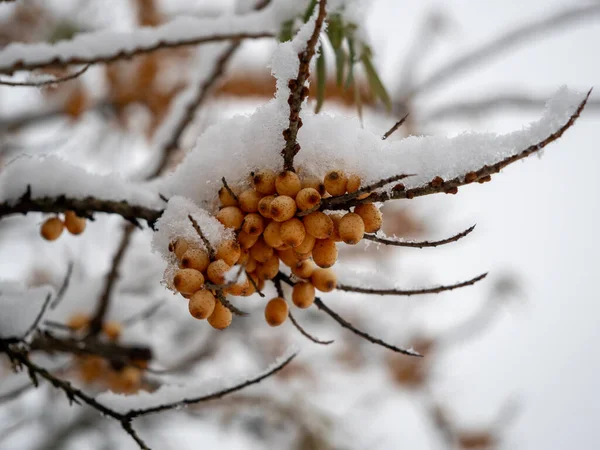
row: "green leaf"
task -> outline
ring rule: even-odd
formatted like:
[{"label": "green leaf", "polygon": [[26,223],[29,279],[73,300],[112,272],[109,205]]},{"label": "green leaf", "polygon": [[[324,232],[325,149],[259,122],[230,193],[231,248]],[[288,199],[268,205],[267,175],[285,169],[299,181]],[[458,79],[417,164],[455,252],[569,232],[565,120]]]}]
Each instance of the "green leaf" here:
[{"label": "green leaf", "polygon": [[315,109],[315,113],[319,113],[322,107],[324,100],[325,95],[326,79],[326,65],[324,52],[322,48],[321,51],[317,59],[316,64],[317,88],[317,101]]},{"label": "green leaf", "polygon": [[331,43],[332,47],[336,50],[341,47],[344,36],[344,29],[341,17],[337,14],[335,15],[331,15],[328,20],[327,34]]},{"label": "green leaf", "polygon": [[367,47],[363,53],[362,52],[361,60],[364,66],[367,76],[371,91],[384,103],[388,111],[391,111],[392,107],[392,103],[390,98],[373,65],[371,59],[370,51]]},{"label": "green leaf", "polygon": [[317,3],[317,0],[311,0],[304,15],[303,20],[305,24],[308,20],[309,20],[313,13],[315,7]]},{"label": "green leaf", "polygon": [[354,82],[353,81],[354,93],[354,99],[357,109],[357,111],[361,124],[363,124],[363,115],[362,104],[362,100],[358,83]]},{"label": "green leaf", "polygon": [[336,65],[336,82],[337,86],[341,88],[343,84],[345,67],[346,61],[346,56],[347,58],[345,51],[341,48],[335,49]]},{"label": "green leaf", "polygon": [[291,40],[293,36],[293,29],[294,21],[295,20],[291,19],[287,21],[286,21],[281,25],[281,29],[278,38],[280,42],[283,42]]},{"label": "green leaf", "polygon": [[349,56],[348,71],[348,75],[346,80],[345,89],[347,90],[354,82],[354,65],[356,53],[355,52],[355,48],[353,40],[349,39],[348,38]]}]

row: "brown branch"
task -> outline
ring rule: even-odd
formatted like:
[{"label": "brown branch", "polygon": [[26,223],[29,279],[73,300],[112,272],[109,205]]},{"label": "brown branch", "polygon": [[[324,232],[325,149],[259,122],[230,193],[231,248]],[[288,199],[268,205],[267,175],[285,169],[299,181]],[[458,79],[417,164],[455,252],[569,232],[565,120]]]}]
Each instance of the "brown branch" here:
[{"label": "brown branch", "polygon": [[358,293],[380,295],[391,295],[406,296],[430,294],[434,294],[453,290],[472,285],[484,279],[489,274],[483,273],[469,280],[449,285],[445,285],[429,288],[409,290],[393,289],[383,289],[367,288],[338,284],[336,288],[343,291]]},{"label": "brown branch", "polygon": [[363,238],[375,242],[386,245],[401,247],[418,248],[436,247],[457,241],[467,236],[474,230],[476,225],[474,225],[459,233],[448,238],[436,241],[406,241],[380,237],[374,234],[365,234]]},{"label": "brown branch", "polygon": [[385,140],[401,127],[405,122],[409,115],[409,113],[407,113],[404,117],[397,122],[382,136],[382,140]]},{"label": "brown branch", "polygon": [[301,334],[313,342],[317,344],[324,345],[329,345],[335,342],[332,340],[321,340],[308,333],[296,320],[293,315],[291,311],[289,311],[288,316],[291,322]]},{"label": "brown branch", "polygon": [[67,267],[67,271],[64,278],[62,283],[55,297],[50,306],[50,309],[53,310],[59,305],[63,298],[68,288],[74,267],[74,263],[70,260]]},{"label": "brown branch", "polygon": [[229,302],[223,292],[220,289],[216,291],[216,296],[219,302],[228,309],[235,315],[240,316],[246,316],[250,315],[248,313],[244,311],[239,309]]},{"label": "brown branch", "polygon": [[204,244],[209,254],[210,258],[211,261],[215,259],[215,251],[213,247],[206,237],[205,236],[202,231],[196,220],[189,213],[188,217],[197,233],[200,237]]},{"label": "brown branch", "polygon": [[290,108],[289,125],[287,129],[282,132],[286,143],[281,152],[284,159],[284,170],[294,171],[293,161],[294,157],[300,149],[300,145],[297,141],[297,133],[302,123],[300,117],[300,113],[304,99],[308,96],[308,89],[305,84],[309,77],[310,62],[315,53],[316,46],[318,42],[320,33],[326,14],[326,0],[319,0],[319,9],[313,32],[306,44],[306,49],[298,55],[299,63],[299,68],[297,78],[290,80],[288,86],[290,90],[288,101]]},{"label": "brown branch", "polygon": [[255,281],[246,270],[246,275],[248,279],[248,280],[260,297],[263,298],[265,297],[265,294],[259,289],[258,285]]},{"label": "brown branch", "polygon": [[49,305],[52,297],[52,295],[48,294],[37,316],[34,321],[26,331],[21,339],[22,342],[37,328]]},{"label": "brown branch", "polygon": [[40,81],[19,82],[15,82],[4,80],[0,80],[0,85],[16,87],[40,87],[57,84],[72,80],[78,77],[87,71],[90,66],[89,64],[78,71],[63,77]]},{"label": "brown branch", "polygon": [[236,202],[238,201],[238,197],[237,196],[229,186],[225,178],[226,177],[222,177],[222,182],[224,187],[231,196]]}]

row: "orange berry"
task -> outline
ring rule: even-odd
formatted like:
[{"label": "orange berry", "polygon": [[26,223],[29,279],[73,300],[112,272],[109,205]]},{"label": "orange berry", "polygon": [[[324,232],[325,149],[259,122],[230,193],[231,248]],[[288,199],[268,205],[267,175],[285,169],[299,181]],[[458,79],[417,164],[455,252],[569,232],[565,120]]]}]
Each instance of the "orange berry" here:
[{"label": "orange berry", "polygon": [[64,223],[57,217],[51,217],[46,220],[42,225],[40,231],[41,236],[46,240],[51,241],[58,239],[62,233],[64,228]]},{"label": "orange berry", "polygon": [[331,292],[336,288],[337,284],[337,278],[335,272],[331,269],[327,269],[319,268],[315,269],[311,276],[311,282],[315,288],[322,292]]},{"label": "orange berry", "polygon": [[266,322],[272,327],[278,326],[284,323],[287,318],[288,314],[288,307],[286,302],[282,297],[277,297],[270,300],[266,305],[264,313]]},{"label": "orange berry", "polygon": [[272,200],[270,207],[270,214],[272,219],[278,222],[282,222],[291,219],[295,214],[297,209],[295,200],[291,196],[281,195]]},{"label": "orange berry", "polygon": [[65,212],[65,217],[64,224],[67,229],[71,234],[76,235],[83,233],[86,227],[86,219],[82,217],[77,216],[75,212],[69,210]]},{"label": "orange berry", "polygon": [[315,287],[311,283],[307,282],[299,282],[294,285],[292,293],[292,301],[298,308],[305,309],[309,307],[314,303],[315,297]]},{"label": "orange berry", "polygon": [[256,270],[258,266],[258,262],[250,255],[246,265],[246,271],[250,273],[255,271]]},{"label": "orange berry", "polygon": [[268,245],[262,236],[258,240],[250,250],[251,255],[257,262],[262,263],[266,262],[270,258],[271,258],[274,252],[273,248]]},{"label": "orange berry", "polygon": [[333,232],[333,223],[330,217],[324,213],[319,211],[315,211],[303,217],[303,222],[307,233],[313,236],[318,239],[326,239],[330,237]]},{"label": "orange berry", "polygon": [[342,218],[339,223],[338,233],[343,242],[350,245],[355,245],[363,238],[365,230],[363,219],[357,213],[347,213]]},{"label": "orange berry", "polygon": [[245,265],[248,263],[250,256],[249,250],[245,249],[241,249],[240,252],[240,257],[237,262],[237,264],[244,265]]},{"label": "orange berry", "polygon": [[116,341],[120,336],[122,331],[122,327],[120,323],[116,321],[107,321],[102,324],[102,330],[109,340]]},{"label": "orange berry", "polygon": [[225,283],[225,273],[232,267],[222,259],[217,259],[209,264],[207,271],[207,277],[212,283],[217,285],[221,285]]},{"label": "orange berry", "polygon": [[242,192],[238,197],[239,201],[239,206],[242,211],[249,213],[253,213],[258,211],[258,205],[262,195],[253,189],[249,189]]},{"label": "orange berry", "polygon": [[264,195],[270,195],[275,194],[276,190],[276,180],[277,176],[275,172],[271,170],[266,169],[254,173],[252,178],[256,191]]},{"label": "orange berry", "polygon": [[341,242],[342,240],[339,234],[339,224],[343,216],[343,215],[339,213],[334,213],[336,214],[330,214],[329,217],[330,217],[332,221],[334,226],[333,228],[333,232],[330,238],[336,242]]},{"label": "orange berry", "polygon": [[308,259],[297,262],[292,268],[292,273],[300,278],[306,279],[310,278],[315,269],[314,263]]},{"label": "orange berry", "polygon": [[84,329],[88,326],[90,321],[90,317],[86,314],[81,313],[77,313],[70,317],[68,321],[67,320],[67,325],[70,329],[75,331]]},{"label": "orange berry", "polygon": [[276,197],[273,195],[269,195],[264,197],[259,201],[258,207],[258,211],[261,215],[262,216],[266,218],[271,218],[270,207],[271,203]]},{"label": "orange berry", "polygon": [[139,368],[132,366],[126,366],[121,371],[114,373],[114,375],[110,377],[109,387],[113,392],[127,394],[132,394],[138,391],[141,383],[142,373]]},{"label": "orange berry", "polygon": [[258,235],[250,235],[246,233],[243,230],[238,233],[237,239],[239,244],[242,250],[249,250],[257,241],[259,237]]},{"label": "orange berry", "polygon": [[313,188],[302,188],[296,196],[296,203],[299,210],[303,211],[311,209],[319,205],[321,200],[321,196],[317,190]]},{"label": "orange berry", "polygon": [[238,281],[234,284],[228,288],[226,290],[227,293],[236,296],[242,296],[248,290],[250,285],[249,281],[247,277],[244,277],[244,281]]},{"label": "orange berry", "polygon": [[281,222],[271,221],[266,227],[263,233],[263,237],[266,243],[273,248],[277,248],[285,244],[284,243],[281,237],[280,231],[281,227]]},{"label": "orange berry", "polygon": [[350,193],[356,192],[360,187],[361,183],[361,179],[357,174],[352,174],[348,176],[346,188],[347,192]]},{"label": "orange berry", "polygon": [[274,278],[278,274],[279,270],[279,259],[276,255],[272,255],[265,263],[260,264],[256,270],[256,274],[261,278],[266,280],[270,280]]},{"label": "orange berry", "polygon": [[216,216],[217,220],[223,224],[227,228],[231,228],[237,230],[241,227],[245,215],[244,214],[241,209],[236,206],[227,206],[221,209],[220,209]]},{"label": "orange berry", "polygon": [[107,368],[106,364],[103,358],[98,356],[86,356],[82,358],[79,364],[79,374],[83,382],[89,384],[103,376]]},{"label": "orange berry", "polygon": [[303,222],[297,218],[293,218],[289,220],[281,223],[280,231],[280,235],[283,243],[288,245],[292,247],[297,247],[304,241],[306,234],[305,228]]},{"label": "orange berry", "polygon": [[327,268],[333,266],[337,260],[338,251],[336,245],[334,241],[330,239],[324,239],[322,240],[317,240],[314,247],[312,252],[312,256],[314,261],[319,267],[323,268]]},{"label": "orange berry", "polygon": [[192,294],[198,290],[201,289],[204,283],[204,277],[200,271],[193,269],[181,269],[176,272],[173,281],[173,285],[177,291],[183,294]]},{"label": "orange berry", "polygon": [[291,171],[284,171],[279,174],[276,178],[275,184],[277,193],[281,196],[288,196],[294,198],[301,189],[301,182],[297,174]]},{"label": "orange berry", "polygon": [[365,203],[355,206],[354,213],[358,214],[362,219],[364,224],[365,232],[370,233],[376,232],[381,228],[383,219],[381,212],[375,204],[371,203]]},{"label": "orange berry", "polygon": [[316,238],[308,233],[305,233],[305,235],[304,239],[301,244],[294,248],[294,252],[303,254],[312,252],[312,250],[316,241]]},{"label": "orange berry", "polygon": [[172,247],[175,254],[178,259],[181,260],[186,251],[190,248],[190,246],[188,242],[182,239],[178,239],[173,243]]},{"label": "orange berry", "polygon": [[246,215],[244,221],[242,225],[242,230],[247,233],[251,235],[260,235],[264,230],[265,225],[263,217],[257,213],[251,213]]},{"label": "orange berry", "polygon": [[312,250],[311,252],[303,253],[298,252],[294,249],[295,254],[298,261],[303,261],[311,258],[312,256]]},{"label": "orange berry", "polygon": [[307,178],[302,181],[301,187],[304,189],[307,188],[311,188],[316,190],[322,198],[326,193],[326,191],[325,186],[323,182],[317,178]]},{"label": "orange berry", "polygon": [[240,245],[237,241],[233,240],[222,240],[218,245],[216,251],[215,257],[218,259],[222,259],[227,265],[232,266],[236,264],[240,258],[241,254],[241,249]]},{"label": "orange berry", "polygon": [[342,195],[346,193],[347,185],[347,178],[343,171],[339,170],[332,170],[327,173],[324,178],[324,184],[327,191],[329,193],[333,196],[338,196]]},{"label": "orange berry", "polygon": [[215,305],[214,309],[211,315],[207,319],[209,324],[214,328],[220,330],[227,328],[231,324],[232,318],[232,314],[230,310],[222,305],[221,301],[217,301]]},{"label": "orange berry", "polygon": [[223,186],[218,192],[218,196],[221,204],[221,206],[225,207],[228,206],[237,206],[238,202],[235,197],[231,195],[230,191]]},{"label": "orange berry", "polygon": [[208,254],[205,250],[197,248],[190,248],[181,256],[181,267],[193,269],[203,272],[206,270],[210,262],[210,259]]},{"label": "orange berry", "polygon": [[195,318],[201,320],[208,318],[213,312],[215,308],[216,300],[213,294],[207,290],[203,289],[194,293],[189,300],[188,307],[190,314]]}]

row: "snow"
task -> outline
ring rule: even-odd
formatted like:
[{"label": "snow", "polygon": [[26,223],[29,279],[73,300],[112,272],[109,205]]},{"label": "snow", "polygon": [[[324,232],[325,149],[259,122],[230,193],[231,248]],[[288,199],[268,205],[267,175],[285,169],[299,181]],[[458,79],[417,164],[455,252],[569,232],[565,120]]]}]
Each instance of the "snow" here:
[{"label": "snow", "polygon": [[0,337],[4,338],[15,337],[23,337],[35,320],[40,312],[48,295],[52,293],[52,289],[46,286],[27,290],[24,286],[18,283],[8,282],[0,282],[0,310],[2,311],[0,315]]}]

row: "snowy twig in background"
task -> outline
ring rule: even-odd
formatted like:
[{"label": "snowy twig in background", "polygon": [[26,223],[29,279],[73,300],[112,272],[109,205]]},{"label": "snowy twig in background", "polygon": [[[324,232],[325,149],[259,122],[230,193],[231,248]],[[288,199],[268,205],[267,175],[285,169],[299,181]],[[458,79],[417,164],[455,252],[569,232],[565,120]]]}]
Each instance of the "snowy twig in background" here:
[{"label": "snowy twig in background", "polygon": [[32,332],[36,330],[47,309],[50,304],[51,299],[53,294],[48,294],[36,318],[25,333],[21,339],[23,342],[27,339]]},{"label": "snowy twig in background", "polygon": [[391,238],[377,234],[365,234],[363,238],[378,243],[391,246],[414,248],[423,248],[436,247],[457,241],[467,236],[474,230],[476,225],[474,225],[459,233],[448,238],[436,241],[409,241]]},{"label": "snowy twig in background", "polygon": [[320,0],[318,12],[314,25],[314,29],[312,34],[307,42],[304,50],[298,54],[299,66],[297,78],[289,80],[288,87],[290,91],[288,102],[290,108],[289,123],[289,127],[282,132],[286,143],[284,148],[281,152],[284,159],[284,170],[294,171],[293,161],[295,156],[300,149],[297,139],[298,131],[302,124],[300,113],[303,101],[308,95],[308,89],[305,85],[309,77],[310,63],[315,53],[321,31],[326,14],[326,0]]},{"label": "snowy twig in background", "polygon": [[293,315],[291,311],[289,311],[288,316],[290,320],[294,326],[300,333],[311,341],[317,344],[322,345],[329,345],[335,342],[334,340],[322,340],[315,337],[306,331],[297,321]]},{"label": "snowy twig in background", "polygon": [[405,122],[409,115],[408,113],[397,122],[382,136],[382,140],[385,140],[401,127]]},{"label": "snowy twig in background", "polygon": [[78,71],[68,75],[61,77],[56,78],[52,76],[47,77],[37,80],[33,80],[21,82],[17,82],[5,80],[0,80],[0,85],[15,87],[38,87],[51,86],[66,82],[75,79],[80,76],[87,71],[90,66],[89,64]]},{"label": "snowy twig in background", "polygon": [[59,305],[63,298],[68,288],[71,277],[73,272],[74,264],[72,261],[68,261],[67,270],[65,276],[61,285],[54,299],[50,305],[50,309],[53,310]]}]

